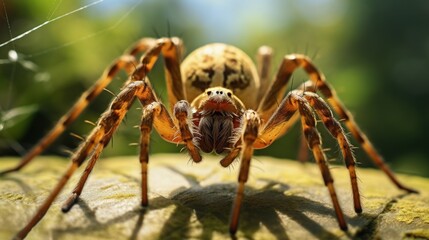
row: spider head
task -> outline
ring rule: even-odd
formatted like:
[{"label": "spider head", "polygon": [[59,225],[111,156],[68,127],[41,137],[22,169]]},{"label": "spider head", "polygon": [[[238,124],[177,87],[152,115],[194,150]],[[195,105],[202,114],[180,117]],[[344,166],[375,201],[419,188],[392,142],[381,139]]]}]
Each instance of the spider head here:
[{"label": "spider head", "polygon": [[206,89],[206,90],[196,98],[195,98],[191,105],[195,107],[198,111],[215,112],[223,112],[234,113],[238,114],[245,108],[243,103],[233,94],[231,90],[221,87],[215,87]]}]

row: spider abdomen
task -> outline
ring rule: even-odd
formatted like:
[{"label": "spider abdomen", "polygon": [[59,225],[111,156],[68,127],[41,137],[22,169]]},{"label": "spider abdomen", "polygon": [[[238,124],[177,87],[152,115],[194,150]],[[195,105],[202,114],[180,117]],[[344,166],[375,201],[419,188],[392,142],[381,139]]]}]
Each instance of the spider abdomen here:
[{"label": "spider abdomen", "polygon": [[209,44],[197,49],[188,55],[181,65],[182,79],[186,92],[187,100],[190,102],[207,89],[212,87],[219,86],[229,89],[239,98],[241,99],[248,108],[255,108],[257,104],[256,99],[254,95],[258,90],[260,86],[260,82],[256,68],[249,56],[239,49],[234,46],[218,43]]}]

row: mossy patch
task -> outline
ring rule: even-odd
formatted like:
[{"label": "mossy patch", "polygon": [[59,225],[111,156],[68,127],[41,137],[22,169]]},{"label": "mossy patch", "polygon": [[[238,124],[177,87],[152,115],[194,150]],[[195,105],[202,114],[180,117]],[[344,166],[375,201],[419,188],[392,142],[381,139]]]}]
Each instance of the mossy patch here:
[{"label": "mossy patch", "polygon": [[429,239],[429,229],[416,229],[409,231],[405,232],[404,237],[404,238],[409,239]]},{"label": "mossy patch", "polygon": [[137,196],[136,194],[132,193],[117,193],[104,197],[104,199],[111,199],[122,200],[126,200]]},{"label": "mossy patch", "polygon": [[[204,160],[197,164],[189,164],[187,154],[174,154],[170,155],[151,155],[149,167],[149,208],[140,208],[140,168],[135,156],[104,159],[97,164],[83,190],[80,201],[68,214],[62,214],[59,208],[80,178],[79,169],[46,215],[30,234],[29,239],[44,239],[48,236],[59,239],[166,239],[170,237],[185,238],[223,239],[229,237],[228,228],[230,212],[236,191],[239,163],[230,168],[225,169],[220,166],[218,156],[204,156]],[[249,178],[246,186],[237,239],[261,238],[266,239],[353,239],[359,232],[375,238],[391,239],[392,231],[387,236],[388,228],[394,228],[394,238],[426,238],[429,234],[429,193],[426,189],[429,184],[429,180],[410,176],[397,176],[401,181],[421,191],[421,194],[409,195],[397,189],[380,170],[358,169],[363,205],[363,214],[358,215],[354,211],[349,175],[346,168],[331,169],[338,197],[350,230],[346,234],[339,229],[328,191],[324,184],[318,167],[311,163],[303,165],[298,162],[257,156],[257,161],[253,161]],[[29,218],[36,208],[47,196],[67,165],[67,161],[56,158],[40,157],[23,171],[0,177],[0,214],[8,214],[0,218],[0,239],[10,239]],[[18,159],[0,159],[4,166],[12,166]]]},{"label": "mossy patch", "polygon": [[429,224],[429,201],[423,202],[419,200],[419,197],[415,196],[411,196],[410,198],[404,199],[399,200],[396,204],[394,204],[391,210],[396,212],[396,219],[399,221],[404,222],[408,224],[412,223],[416,219],[420,219],[423,223]]}]

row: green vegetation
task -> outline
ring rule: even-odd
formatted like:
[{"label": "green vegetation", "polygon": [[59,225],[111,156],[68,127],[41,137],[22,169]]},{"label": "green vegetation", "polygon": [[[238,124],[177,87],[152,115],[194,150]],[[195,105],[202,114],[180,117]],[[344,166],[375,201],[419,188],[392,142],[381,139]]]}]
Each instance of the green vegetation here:
[{"label": "green vegetation", "polygon": [[[131,44],[140,38],[175,35],[184,39],[188,52],[206,43],[213,42],[224,42],[236,45],[254,57],[258,47],[266,43],[275,49],[274,73],[283,54],[297,52],[309,55],[325,74],[344,102],[355,115],[358,122],[395,171],[429,176],[429,168],[425,167],[429,156],[426,124],[429,120],[425,97],[429,95],[428,67],[429,63],[429,33],[426,26],[429,21],[429,3],[425,1],[344,1],[336,0],[314,1],[240,1],[233,3],[229,1],[120,1],[108,0],[54,21],[5,46],[0,48],[0,155],[17,155],[32,147],[69,108],[82,92],[96,80],[103,70]],[[19,1],[5,0],[0,13],[0,44],[45,22],[89,4],[91,1]],[[67,133],[87,134],[92,126],[82,122],[87,119],[95,122],[101,112],[105,110],[112,96],[105,91],[45,154],[64,154],[63,148],[73,150],[79,142]],[[137,154],[138,149],[128,145],[132,141],[137,142],[139,131],[132,126],[139,124],[140,112],[135,105],[114,138],[112,147],[106,149],[104,156]],[[294,158],[298,147],[300,129],[296,129],[267,149],[255,152],[256,154],[287,158]],[[150,78],[161,97],[166,98],[161,61],[151,74]],[[166,143],[154,133],[151,152],[178,152],[181,147]],[[109,88],[116,94],[126,77],[123,73],[117,77]],[[324,147],[331,148],[330,157],[339,159],[337,148],[327,135]],[[373,166],[361,149],[356,149],[356,154],[362,166]],[[307,79],[301,71],[294,76],[294,86]],[[11,49],[19,54],[16,62],[7,61]]]}]

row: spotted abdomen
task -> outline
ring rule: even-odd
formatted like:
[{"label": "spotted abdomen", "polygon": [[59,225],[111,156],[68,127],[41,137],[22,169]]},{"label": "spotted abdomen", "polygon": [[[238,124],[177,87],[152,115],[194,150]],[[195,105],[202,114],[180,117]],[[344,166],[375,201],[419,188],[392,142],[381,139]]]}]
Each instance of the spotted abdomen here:
[{"label": "spotted abdomen", "polygon": [[244,52],[237,48],[226,44],[215,43],[209,44],[197,49],[188,56],[182,63],[182,77],[187,94],[187,100],[190,102],[199,95],[207,88],[221,86],[232,90],[235,95],[242,100],[247,108],[255,108],[257,103],[256,98],[260,83],[255,66],[249,57]]}]

